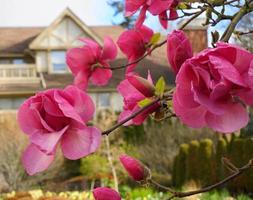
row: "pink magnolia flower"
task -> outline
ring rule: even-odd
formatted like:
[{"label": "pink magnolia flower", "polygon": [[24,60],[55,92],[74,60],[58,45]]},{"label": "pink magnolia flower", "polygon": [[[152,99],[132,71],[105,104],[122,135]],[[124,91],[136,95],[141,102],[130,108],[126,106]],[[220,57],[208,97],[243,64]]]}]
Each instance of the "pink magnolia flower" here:
[{"label": "pink magnolia flower", "polygon": [[69,159],[75,160],[93,153],[98,147],[100,143],[101,133],[96,127],[88,127],[86,124],[92,117],[94,113],[94,105],[91,98],[86,93],[74,86],[68,86],[63,90],[57,89],[53,89],[41,92],[32,97],[31,97],[24,102],[19,109],[18,114],[18,121],[20,126],[24,133],[28,135],[30,140],[30,144],[23,153],[22,160],[23,164],[28,174],[33,175],[46,169],[47,169],[52,162],[54,158],[57,146],[60,145],[64,156]]},{"label": "pink magnolia flower", "polygon": [[169,9],[170,13],[169,19],[172,20],[177,18],[178,16],[176,10],[176,6],[178,5],[179,1],[180,0],[137,0],[139,1],[133,0],[126,0],[125,9],[125,15],[127,16],[131,16],[139,10],[140,10],[140,13],[138,18],[136,22],[136,28],[140,27],[143,23],[146,17],[146,12],[149,11],[152,15],[157,16],[158,14],[161,25],[166,29],[167,29],[167,25],[168,17],[167,12]]},{"label": "pink magnolia flower", "polygon": [[179,30],[175,30],[170,34],[168,35],[167,40],[167,54],[168,60],[175,74],[177,74],[181,66],[187,59],[192,57],[193,56],[193,52],[190,41],[189,40],[183,31]]},{"label": "pink magnolia flower", "polygon": [[239,47],[225,43],[218,43],[216,48],[212,49],[208,49],[203,51],[197,55],[185,61],[177,75],[176,82],[176,89],[173,98],[173,105],[176,115],[186,124],[191,127],[198,128],[207,126],[219,132],[228,133],[236,131],[247,125],[249,118],[244,104],[253,105],[253,54]]},{"label": "pink magnolia flower", "polygon": [[[155,94],[155,89],[150,75],[148,76],[148,80],[141,77],[136,74],[130,74],[132,75],[127,75],[127,78],[120,83],[117,88],[118,92],[123,96],[124,100],[124,105],[123,110],[120,115],[118,121],[121,122],[132,114],[140,109],[139,102],[147,98],[149,98],[152,102],[152,98]],[[124,125],[126,126],[134,124],[134,125],[138,125],[142,124],[145,119],[157,109],[160,105],[158,104],[154,104],[154,105],[150,107],[140,114],[131,120],[125,123]]]},{"label": "pink magnolia flower", "polygon": [[121,200],[121,198],[119,194],[119,193],[112,189],[105,187],[100,187],[93,190],[93,195],[95,199],[96,200]]},{"label": "pink magnolia flower", "polygon": [[[150,47],[150,42],[152,37],[154,33],[153,30],[145,26],[141,26],[140,28],[132,30],[128,30],[124,32],[120,35],[118,40],[117,43],[120,49],[127,57],[129,63],[131,63],[135,61],[146,53],[146,51],[149,51]],[[132,72],[137,64],[134,64],[127,67],[127,73]]]},{"label": "pink magnolia flower", "polygon": [[104,48],[100,47],[99,44],[92,40],[84,38],[80,40],[86,44],[80,48],[74,48],[70,49],[67,53],[66,60],[69,67],[71,71],[75,77],[74,84],[83,89],[87,89],[86,88],[88,84],[88,80],[91,79],[91,82],[95,85],[100,85],[98,86],[106,85],[111,77],[112,76],[112,72],[110,68],[109,62],[115,59],[117,55],[117,48],[113,41],[109,36],[104,39]]},{"label": "pink magnolia flower", "polygon": [[136,181],[142,181],[146,179],[149,175],[149,172],[145,166],[138,160],[131,157],[127,155],[121,155],[120,158],[119,158],[123,166],[131,177]]}]

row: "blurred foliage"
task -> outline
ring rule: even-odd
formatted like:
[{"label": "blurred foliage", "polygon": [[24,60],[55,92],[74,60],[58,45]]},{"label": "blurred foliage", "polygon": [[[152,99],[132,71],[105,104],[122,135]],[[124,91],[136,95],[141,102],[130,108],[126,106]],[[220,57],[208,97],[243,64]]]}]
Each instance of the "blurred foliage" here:
[{"label": "blurred foliage", "polygon": [[123,27],[128,29],[132,29],[134,26],[135,20],[138,19],[134,16],[132,16],[128,17],[124,16],[124,1],[122,0],[108,0],[107,3],[113,8],[115,12],[114,13],[114,18],[118,19],[116,20],[118,21],[112,21],[113,24],[119,25]]},{"label": "blurred foliage", "polygon": [[[178,153],[174,161],[173,180],[174,186],[181,187],[185,184],[190,181],[194,181],[198,185],[204,186],[212,184],[217,181],[221,180],[230,175],[231,173],[221,162],[221,158],[225,157],[231,161],[236,167],[241,167],[247,163],[252,158],[253,152],[253,139],[247,138],[242,138],[239,136],[234,135],[228,140],[221,138],[219,139],[217,144],[214,144],[211,140],[207,139],[198,141],[190,141],[188,149],[186,144],[182,144]],[[245,191],[249,192],[253,191],[253,170],[250,170],[227,184],[228,188],[233,191]],[[184,168],[180,166],[186,165],[187,166]]]}]

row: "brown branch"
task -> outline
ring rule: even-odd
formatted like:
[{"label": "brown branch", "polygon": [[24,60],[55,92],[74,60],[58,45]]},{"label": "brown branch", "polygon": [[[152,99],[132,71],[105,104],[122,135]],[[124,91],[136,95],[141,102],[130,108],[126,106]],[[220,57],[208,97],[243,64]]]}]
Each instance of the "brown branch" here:
[{"label": "brown branch", "polygon": [[253,5],[250,6],[247,2],[246,2],[244,6],[242,7],[241,8],[233,18],[231,21],[231,22],[223,34],[221,38],[221,41],[228,42],[228,41],[233,33],[235,29],[236,26],[242,18],[244,16],[249,13],[253,11]]},{"label": "brown branch", "polygon": [[181,198],[190,196],[198,194],[207,192],[220,187],[226,183],[236,178],[245,172],[249,169],[253,167],[253,159],[252,158],[247,164],[242,167],[237,169],[234,173],[222,180],[214,184],[198,190],[186,192],[171,192],[174,194],[167,200],[173,200],[171,199],[178,197],[176,198]]},{"label": "brown branch", "polygon": [[137,111],[132,114],[128,117],[120,122],[116,124],[109,129],[103,132],[102,131],[102,135],[108,135],[115,130],[127,122],[134,118],[138,115],[145,111],[145,110],[149,108],[160,101],[162,100],[159,98],[158,98],[156,99],[147,105],[141,108]]}]

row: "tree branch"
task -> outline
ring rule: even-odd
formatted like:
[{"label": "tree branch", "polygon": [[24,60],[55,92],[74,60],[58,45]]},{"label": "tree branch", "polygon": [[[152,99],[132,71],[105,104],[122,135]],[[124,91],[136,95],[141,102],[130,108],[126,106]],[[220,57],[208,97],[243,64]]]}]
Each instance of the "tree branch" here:
[{"label": "tree branch", "polygon": [[223,34],[221,38],[221,41],[228,42],[228,41],[233,33],[235,29],[236,26],[242,18],[242,17],[248,13],[253,11],[253,5],[250,5],[246,2],[245,4],[233,18],[230,24],[227,28]]},{"label": "tree branch", "polygon": [[162,101],[160,100],[162,99],[158,98],[156,99],[147,105],[139,109],[139,110],[135,112],[125,119],[111,127],[111,128],[103,132],[102,131],[102,135],[108,135],[115,130],[127,122],[134,118],[138,115],[145,111],[147,109],[154,105],[155,104],[160,102],[158,101]]},{"label": "tree branch", "polygon": [[247,164],[242,167],[237,169],[234,173],[222,180],[212,185],[205,187],[205,188],[193,191],[185,192],[171,192],[174,194],[167,200],[172,200],[172,199],[177,197],[180,198],[186,197],[198,194],[207,192],[217,188],[234,179],[241,175],[241,174],[245,172],[249,169],[253,167],[253,159],[247,163]]}]

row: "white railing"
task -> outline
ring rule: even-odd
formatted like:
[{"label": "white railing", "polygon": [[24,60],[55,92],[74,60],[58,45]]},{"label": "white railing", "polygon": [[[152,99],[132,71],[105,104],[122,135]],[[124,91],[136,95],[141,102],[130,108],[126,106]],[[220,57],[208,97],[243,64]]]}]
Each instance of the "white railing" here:
[{"label": "white railing", "polygon": [[0,82],[3,83],[31,83],[36,82],[36,83],[40,81],[40,78],[37,76],[36,67],[34,64],[11,64],[0,64]]}]

